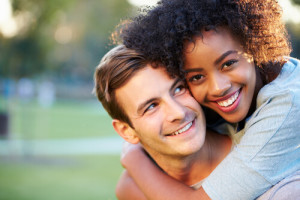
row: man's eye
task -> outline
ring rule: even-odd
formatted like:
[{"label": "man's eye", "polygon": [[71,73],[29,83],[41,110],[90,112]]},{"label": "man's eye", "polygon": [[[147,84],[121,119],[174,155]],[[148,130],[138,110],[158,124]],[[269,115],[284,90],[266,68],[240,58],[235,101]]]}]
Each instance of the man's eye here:
[{"label": "man's eye", "polygon": [[180,92],[181,90],[182,92],[183,86],[179,86],[175,88],[174,92],[175,94]]},{"label": "man's eye", "polygon": [[157,103],[153,103],[151,104],[145,109],[144,113],[145,113],[153,109],[157,106]]},{"label": "man's eye", "polygon": [[175,88],[174,93],[175,94],[182,93],[186,91],[186,87],[183,85],[179,85],[179,86]]}]

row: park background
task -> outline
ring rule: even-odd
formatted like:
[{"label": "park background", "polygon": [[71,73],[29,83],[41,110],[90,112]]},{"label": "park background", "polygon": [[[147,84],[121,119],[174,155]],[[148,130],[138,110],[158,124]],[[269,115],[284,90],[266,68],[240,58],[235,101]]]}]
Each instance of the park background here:
[{"label": "park background", "polygon": [[[114,192],[117,181],[122,171],[119,160],[123,141],[111,127],[111,120],[92,93],[93,85],[93,73],[102,56],[113,46],[109,37],[121,20],[135,15],[140,7],[146,4],[153,5],[157,1],[121,0],[53,0],[49,1],[37,0],[0,0],[0,200],[39,200],[68,199],[77,200],[90,199],[116,199]],[[280,0],[284,13],[284,20],[287,26],[293,49],[292,56],[300,58],[300,0]]]}]

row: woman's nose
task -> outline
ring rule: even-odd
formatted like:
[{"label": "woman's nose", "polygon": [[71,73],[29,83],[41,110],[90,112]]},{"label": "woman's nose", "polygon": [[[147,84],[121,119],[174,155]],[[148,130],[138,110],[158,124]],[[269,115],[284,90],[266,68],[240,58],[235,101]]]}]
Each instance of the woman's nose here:
[{"label": "woman's nose", "polygon": [[214,74],[213,73],[213,77],[212,75],[211,78],[209,90],[211,95],[214,96],[219,97],[225,95],[229,88],[230,90],[231,84],[230,78],[226,75],[222,75],[224,74],[218,72]]}]

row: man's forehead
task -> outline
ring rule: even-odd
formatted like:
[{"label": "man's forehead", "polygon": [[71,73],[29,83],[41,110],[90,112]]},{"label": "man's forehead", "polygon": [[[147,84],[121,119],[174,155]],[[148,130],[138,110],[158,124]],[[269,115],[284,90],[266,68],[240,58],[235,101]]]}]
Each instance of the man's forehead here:
[{"label": "man's forehead", "polygon": [[139,105],[154,98],[158,98],[163,92],[168,91],[172,88],[173,84],[178,81],[178,78],[171,78],[164,68],[157,68],[147,67],[140,70],[128,81],[120,88],[116,90],[116,96],[119,102],[129,117],[133,113],[137,112]]}]

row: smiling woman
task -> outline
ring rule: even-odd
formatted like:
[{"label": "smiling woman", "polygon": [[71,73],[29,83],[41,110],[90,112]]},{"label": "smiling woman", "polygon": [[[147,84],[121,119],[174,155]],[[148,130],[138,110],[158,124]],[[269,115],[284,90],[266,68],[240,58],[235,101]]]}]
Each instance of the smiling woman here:
[{"label": "smiling woman", "polygon": [[204,106],[214,110],[228,122],[235,123],[242,121],[245,117],[255,109],[252,99],[256,98],[258,91],[262,86],[262,80],[256,77],[260,73],[256,73],[256,69],[254,66],[254,61],[245,54],[241,46],[234,38],[227,29],[220,29],[217,31],[207,31],[202,33],[202,38],[197,38],[195,42],[187,44],[185,56],[185,64],[184,68],[187,73],[187,82],[191,91],[198,102]]}]

